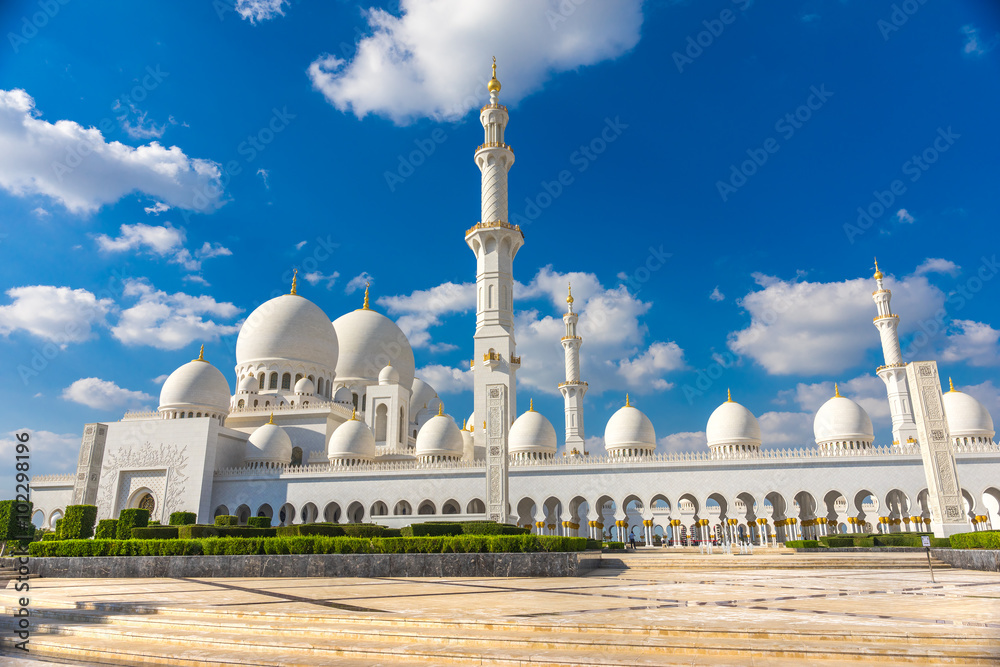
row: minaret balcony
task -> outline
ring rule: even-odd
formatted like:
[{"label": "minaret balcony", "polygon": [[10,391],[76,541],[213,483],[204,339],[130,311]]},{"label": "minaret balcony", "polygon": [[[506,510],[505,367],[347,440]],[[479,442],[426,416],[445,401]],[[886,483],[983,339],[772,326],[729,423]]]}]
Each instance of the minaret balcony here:
[{"label": "minaret balcony", "polygon": [[558,387],[571,386],[580,386],[589,387],[588,383],[584,381],[568,381],[564,382],[558,383]]},{"label": "minaret balcony", "polygon": [[565,336],[561,338],[562,341],[581,340],[581,336]]},{"label": "minaret balcony", "polygon": [[524,237],[523,232],[518,225],[513,225],[503,221],[497,220],[499,221],[485,222],[478,222],[466,231],[466,237],[478,230],[498,228],[508,229],[519,233],[523,239]]},{"label": "minaret balcony", "polygon": [[513,153],[513,150],[511,146],[505,143],[501,142],[485,142],[476,148],[474,152],[475,153],[479,152],[480,150],[492,148],[500,148],[505,149]]},{"label": "minaret balcony", "polygon": [[488,352],[483,354],[483,359],[486,366],[493,370],[501,363],[502,359],[500,354],[496,352]]},{"label": "minaret balcony", "polygon": [[907,363],[904,362],[900,363],[886,364],[877,367],[876,371],[877,373],[885,369],[894,368],[905,368],[907,365]]},{"label": "minaret balcony", "polygon": [[508,111],[506,106],[502,105],[498,103],[491,103],[487,104],[481,108],[481,112],[490,109],[495,109],[502,110],[506,112]]},{"label": "minaret balcony", "polygon": [[510,358],[510,365],[513,366],[518,366],[518,368],[521,364],[521,357],[519,356],[513,356],[513,354]]},{"label": "minaret balcony", "polygon": [[895,314],[888,314],[884,315],[880,315],[873,318],[873,323],[881,320],[890,319],[899,319],[899,316]]}]

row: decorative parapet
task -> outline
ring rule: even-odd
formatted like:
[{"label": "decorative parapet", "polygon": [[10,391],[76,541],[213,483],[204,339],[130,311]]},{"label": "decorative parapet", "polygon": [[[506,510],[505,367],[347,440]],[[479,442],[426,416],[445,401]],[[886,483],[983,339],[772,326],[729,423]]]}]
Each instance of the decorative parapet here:
[{"label": "decorative parapet", "polygon": [[873,318],[873,322],[876,322],[880,320],[887,319],[899,319],[899,316],[895,314],[889,314],[877,316]]},{"label": "decorative parapet", "polygon": [[506,143],[498,142],[485,142],[476,148],[476,153],[480,150],[491,148],[502,148],[507,150],[513,153],[512,147]]},{"label": "decorative parapet", "polygon": [[495,109],[502,110],[506,113],[508,111],[506,106],[496,103],[485,104],[481,109],[481,112],[490,109]]},{"label": "decorative parapet", "polygon": [[360,472],[380,472],[453,469],[478,469],[485,470],[485,460],[473,461],[453,461],[445,460],[432,462],[414,461],[395,461],[377,462],[347,466],[340,465],[334,466],[328,463],[310,464],[300,466],[280,465],[265,467],[250,467],[228,468],[216,470],[214,474],[216,478],[275,477],[286,475],[311,476],[329,473]]},{"label": "decorative parapet", "polygon": [[518,225],[513,225],[503,221],[484,222],[480,222],[475,224],[466,231],[466,236],[468,236],[475,231],[481,229],[502,228],[518,232],[523,239],[523,232]]},{"label": "decorative parapet", "polygon": [[127,421],[134,421],[156,419],[161,419],[162,415],[157,411],[126,411],[120,421],[124,422]]},{"label": "decorative parapet", "polygon": [[887,364],[876,367],[876,372],[889,368],[905,368],[908,364],[904,362],[899,363]]},{"label": "decorative parapet", "polygon": [[558,384],[558,387],[569,386],[589,386],[587,382],[583,381],[566,381]]},{"label": "decorative parapet", "polygon": [[310,401],[308,405],[297,405],[293,406],[287,404],[266,406],[246,406],[242,408],[234,408],[229,413],[229,417],[238,416],[290,412],[302,411],[327,410],[349,418],[353,412],[352,408],[339,403],[327,401],[318,401],[314,402]]},{"label": "decorative parapet", "polygon": [[32,485],[36,485],[44,483],[53,484],[73,484],[75,480],[75,475],[72,473],[68,473],[64,474],[38,475],[32,477],[31,481]]}]

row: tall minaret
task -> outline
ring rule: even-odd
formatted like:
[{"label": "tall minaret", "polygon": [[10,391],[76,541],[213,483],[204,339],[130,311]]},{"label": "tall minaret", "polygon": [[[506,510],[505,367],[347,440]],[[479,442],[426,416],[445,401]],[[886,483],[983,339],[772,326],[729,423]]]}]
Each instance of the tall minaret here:
[{"label": "tall minaret", "polygon": [[573,310],[573,299],[570,284],[568,288],[567,311],[563,316],[565,327],[565,335],[561,340],[565,353],[566,380],[558,386],[564,398],[565,412],[566,453],[568,454],[574,450],[584,454],[584,428],[583,399],[588,387],[588,383],[580,381],[580,364],[579,351],[583,341],[577,333],[578,316]]},{"label": "tall minaret", "polygon": [[[513,259],[525,240],[520,228],[508,222],[507,173],[514,161],[514,153],[504,141],[504,132],[509,118],[507,108],[499,103],[500,82],[496,79],[496,63],[494,58],[493,75],[488,84],[491,102],[481,109],[480,119],[485,131],[484,143],[475,150],[474,159],[482,174],[481,220],[466,232],[466,242],[475,254],[477,262],[477,319],[474,340],[474,384],[475,446],[486,446],[498,437],[505,443],[507,430],[516,415],[516,370],[521,365],[515,349],[513,309]],[[483,424],[492,419],[494,423],[489,434],[483,431]],[[497,410],[501,406],[503,415],[498,415]]]},{"label": "tall minaret", "polygon": [[906,364],[903,360],[897,330],[899,322],[899,316],[892,313],[890,307],[891,291],[883,287],[883,274],[879,271],[876,259],[874,278],[877,286],[872,296],[877,308],[877,314],[873,321],[880,334],[885,364],[878,367],[877,373],[886,385],[888,398],[892,419],[894,444],[904,444],[912,439],[916,440],[917,432],[906,372]]}]

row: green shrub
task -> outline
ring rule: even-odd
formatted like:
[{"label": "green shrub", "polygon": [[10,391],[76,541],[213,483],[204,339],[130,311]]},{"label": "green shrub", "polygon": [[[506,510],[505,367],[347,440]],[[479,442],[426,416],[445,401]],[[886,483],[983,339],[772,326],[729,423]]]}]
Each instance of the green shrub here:
[{"label": "green shrub", "polygon": [[821,539],[820,543],[832,548],[838,548],[851,547],[855,546],[855,541],[853,537],[844,535],[846,536],[826,536],[826,540]]},{"label": "green shrub", "polygon": [[463,534],[463,526],[459,523],[429,522],[425,523],[417,523],[407,527],[411,536],[415,537],[432,536],[454,536]]},{"label": "green shrub", "polygon": [[951,548],[951,541],[949,537],[940,538],[934,537],[930,538],[932,548]]},{"label": "green shrub", "polygon": [[250,517],[247,522],[247,526],[258,528],[271,528],[271,517]]},{"label": "green shrub", "polygon": [[618,541],[608,541],[603,543],[603,547],[611,549],[624,549],[626,543]]},{"label": "green shrub", "polygon": [[785,542],[785,546],[791,548],[819,548],[821,543],[817,540],[789,540]]},{"label": "green shrub", "polygon": [[214,526],[234,526],[238,525],[238,517],[231,515],[220,515],[215,517],[214,522]]},{"label": "green shrub", "polygon": [[133,528],[140,527],[147,527],[149,518],[149,510],[138,508],[121,510],[116,528],[116,539],[121,540],[125,540],[131,538],[131,532]]},{"label": "green shrub", "polygon": [[981,531],[955,534],[950,537],[950,544],[951,548],[962,549],[974,549],[978,548],[987,549],[1000,549],[1000,531],[994,530],[989,531]]},{"label": "green shrub", "polygon": [[118,521],[115,519],[105,519],[99,521],[96,528],[94,538],[98,540],[106,540],[115,539],[117,532],[117,525]]},{"label": "green shrub", "polygon": [[858,537],[853,542],[853,546],[858,547],[864,547],[868,548],[876,546],[875,537]]},{"label": "green shrub", "polygon": [[530,529],[491,521],[470,521],[461,523],[462,530],[462,534],[508,535],[521,535],[530,533]]},{"label": "green shrub", "polygon": [[313,523],[311,524],[300,524],[287,526],[283,526],[276,528],[276,534],[280,537],[305,536],[315,535],[332,536],[345,536],[344,528],[338,524],[328,523]]},{"label": "green shrub", "polygon": [[182,511],[180,512],[174,512],[170,514],[169,521],[169,525],[173,526],[192,525],[196,524],[196,513],[192,512],[186,512]]},{"label": "green shrub", "polygon": [[221,526],[216,527],[219,537],[252,538],[276,537],[276,528],[261,528],[245,526]]},{"label": "green shrub", "polygon": [[214,537],[218,536],[218,530],[215,526],[197,525],[188,525],[178,526],[178,538],[187,540]]},{"label": "green shrub", "polygon": [[15,500],[0,501],[0,545],[15,540],[22,548],[34,539],[36,530],[31,521],[33,509],[33,502],[19,502]]},{"label": "green shrub", "polygon": [[597,550],[602,548],[602,544],[600,540],[590,539],[586,539],[585,548],[588,550]]},{"label": "green shrub", "polygon": [[402,533],[401,529],[395,528],[386,528],[383,532],[382,537],[386,538],[397,537],[401,537]]},{"label": "green shrub", "polygon": [[372,538],[382,536],[387,527],[375,524],[343,524],[342,527],[346,536],[351,537]]},{"label": "green shrub", "polygon": [[47,532],[49,533],[42,534],[39,541],[56,541],[60,538],[53,532]]},{"label": "green shrub", "polygon": [[87,539],[94,536],[94,526],[97,515],[97,507],[93,505],[70,505],[66,507],[65,515],[61,521],[60,535],[61,539]]},{"label": "green shrub", "polygon": [[131,537],[134,539],[141,539],[145,540],[152,539],[178,539],[178,526],[149,526],[147,527],[141,527],[133,528]]},{"label": "green shrub", "polygon": [[61,519],[57,519],[54,525],[54,533],[58,538],[61,534],[61,529],[62,519],[60,518]]}]

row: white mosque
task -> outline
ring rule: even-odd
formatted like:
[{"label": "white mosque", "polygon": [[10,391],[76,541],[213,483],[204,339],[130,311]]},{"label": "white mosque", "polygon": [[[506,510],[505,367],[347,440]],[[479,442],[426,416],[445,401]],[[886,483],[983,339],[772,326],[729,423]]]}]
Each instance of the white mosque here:
[{"label": "white mosque", "polygon": [[477,318],[473,345],[474,411],[459,427],[431,386],[415,376],[414,353],[405,335],[393,321],[370,307],[367,288],[362,307],[334,319],[296,290],[263,303],[244,321],[236,346],[234,394],[225,374],[201,355],[173,371],[163,384],[157,412],[127,414],[118,422],[85,424],[77,474],[35,478],[32,493],[36,524],[52,526],[70,504],[97,504],[100,518],[115,518],[123,508],[144,507],[163,524],[174,511],[195,511],[203,524],[222,514],[271,517],[274,525],[322,521],[408,525],[416,520],[490,518],[532,527],[538,532],[624,539],[742,537],[758,541],[865,531],[909,531],[944,521],[952,532],[1000,525],[1000,453],[990,412],[971,396],[953,388],[943,394],[934,362],[903,363],[889,292],[876,265],[874,298],[885,363],[876,371],[886,384],[895,441],[876,446],[871,418],[860,405],[837,392],[814,415],[815,445],[791,450],[764,450],[756,416],[730,397],[707,418],[707,452],[657,454],[654,426],[629,398],[604,426],[604,453],[586,452],[578,318],[570,291],[564,319],[565,381],[558,385],[565,401],[563,453],[553,423],[532,407],[518,415],[513,297],[513,261],[525,238],[520,228],[508,222],[507,176],[515,155],[503,136],[510,116],[500,101],[495,63],[488,102],[479,113],[486,137],[474,154],[483,178],[481,219],[464,236],[477,261]]}]

